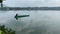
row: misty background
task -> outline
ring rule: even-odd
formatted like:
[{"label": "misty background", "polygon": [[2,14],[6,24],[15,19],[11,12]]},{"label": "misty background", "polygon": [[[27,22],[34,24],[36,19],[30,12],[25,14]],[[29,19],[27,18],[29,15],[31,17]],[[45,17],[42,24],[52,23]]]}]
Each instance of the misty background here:
[{"label": "misty background", "polygon": [[56,7],[60,6],[60,0],[4,0],[3,4],[10,7]]},{"label": "misty background", "polygon": [[[21,11],[0,11],[0,24],[4,24],[7,28],[11,28],[16,31],[16,34],[60,34],[60,11],[44,10],[46,11],[43,10],[41,11],[42,10],[31,11],[33,10],[29,11],[25,11],[21,10],[23,11],[19,10]],[[6,0],[3,2],[4,6],[9,7],[59,7],[60,6],[59,2],[60,4],[60,0]],[[20,15],[30,15],[30,17],[20,18],[19,18],[18,22],[14,17],[17,13]]]},{"label": "misty background", "polygon": [[[6,12],[0,12],[0,24],[4,24],[7,28],[11,28],[16,31],[17,34],[60,34],[60,11],[10,11]],[[16,19],[14,17],[16,14],[17,13],[20,15],[25,15],[29,14],[30,16],[31,17],[19,18],[19,19],[17,22]]]}]

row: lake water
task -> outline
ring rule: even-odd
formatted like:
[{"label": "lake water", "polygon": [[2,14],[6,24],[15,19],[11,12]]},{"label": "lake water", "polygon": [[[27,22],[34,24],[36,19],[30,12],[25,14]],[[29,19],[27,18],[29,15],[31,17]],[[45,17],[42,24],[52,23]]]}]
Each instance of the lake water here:
[{"label": "lake water", "polygon": [[[17,34],[60,34],[60,11],[50,11],[52,10],[48,11],[50,10],[42,11],[38,10],[40,11],[34,11],[30,10],[32,11],[0,11],[0,24],[4,24],[7,28],[11,28],[16,31]],[[17,20],[13,17],[18,13],[18,15],[29,15],[31,16],[27,17],[20,18]]]}]

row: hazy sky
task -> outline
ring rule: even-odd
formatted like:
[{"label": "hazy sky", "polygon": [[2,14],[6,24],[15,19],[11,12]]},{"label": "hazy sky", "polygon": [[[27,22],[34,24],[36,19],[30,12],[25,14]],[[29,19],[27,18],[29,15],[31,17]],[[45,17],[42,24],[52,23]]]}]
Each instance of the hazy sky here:
[{"label": "hazy sky", "polygon": [[18,7],[34,7],[39,6],[37,7],[46,6],[52,7],[50,6],[60,6],[60,0],[6,0],[2,3],[5,3],[3,4],[7,6]]}]

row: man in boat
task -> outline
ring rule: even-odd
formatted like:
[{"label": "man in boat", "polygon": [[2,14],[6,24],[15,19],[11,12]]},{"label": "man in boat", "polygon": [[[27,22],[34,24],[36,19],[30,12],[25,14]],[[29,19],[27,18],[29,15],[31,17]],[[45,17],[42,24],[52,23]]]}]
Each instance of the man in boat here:
[{"label": "man in boat", "polygon": [[14,18],[16,18],[17,21],[19,19],[17,18],[28,17],[30,16],[28,15],[20,15],[16,14]]}]

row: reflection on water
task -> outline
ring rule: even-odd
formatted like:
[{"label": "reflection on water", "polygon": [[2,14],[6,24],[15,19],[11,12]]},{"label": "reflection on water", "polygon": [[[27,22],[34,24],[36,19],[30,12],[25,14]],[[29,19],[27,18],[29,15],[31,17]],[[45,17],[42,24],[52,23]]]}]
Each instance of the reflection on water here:
[{"label": "reflection on water", "polygon": [[[60,20],[60,12],[58,11],[10,11],[4,12],[0,11],[0,24],[5,24],[6,27],[11,28],[16,31],[17,34],[60,34],[60,22],[59,24]],[[14,17],[16,14],[17,13],[20,15],[28,15],[29,13],[30,17],[19,18],[18,22]]]}]

